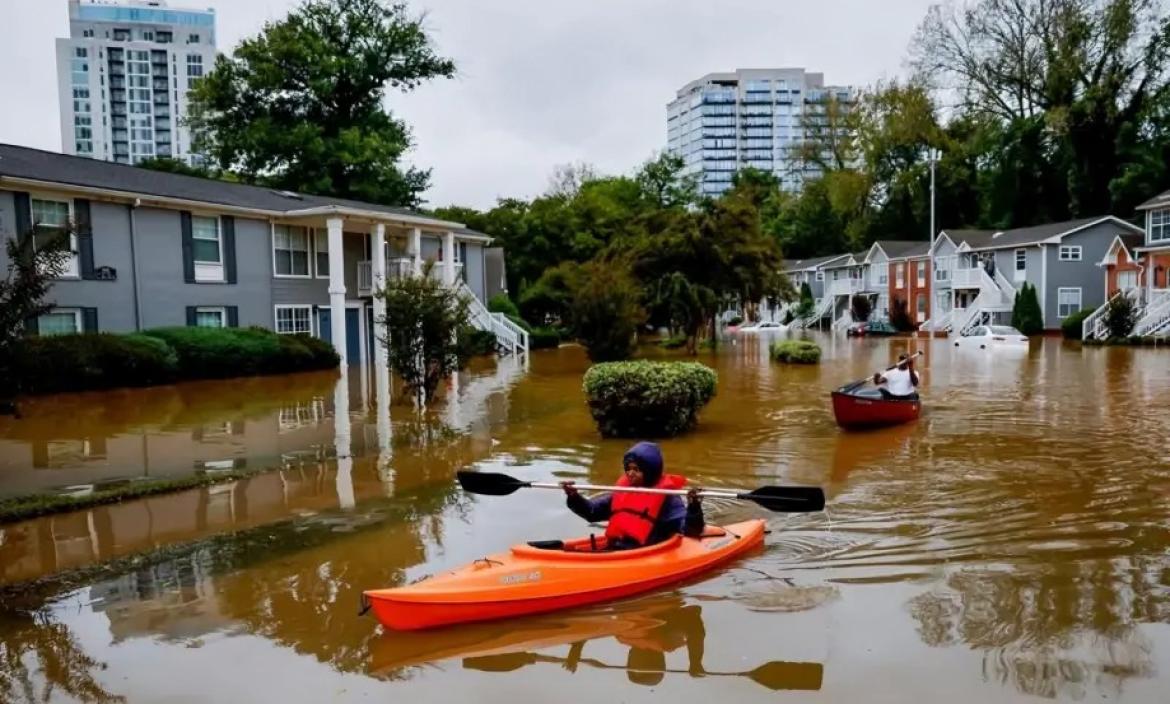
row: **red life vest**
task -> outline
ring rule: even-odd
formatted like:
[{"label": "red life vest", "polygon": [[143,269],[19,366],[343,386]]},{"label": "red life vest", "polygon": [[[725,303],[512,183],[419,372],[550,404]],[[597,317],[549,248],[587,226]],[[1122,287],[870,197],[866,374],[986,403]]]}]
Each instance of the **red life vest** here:
[{"label": "red life vest", "polygon": [[[645,544],[651,533],[667,495],[623,492],[614,492],[611,501],[611,515],[606,530],[606,535],[608,539],[625,538],[633,539],[640,544]],[[664,474],[653,488],[664,489],[679,489],[685,485],[686,478],[676,475]],[[631,486],[624,474],[617,482],[617,486]]]}]

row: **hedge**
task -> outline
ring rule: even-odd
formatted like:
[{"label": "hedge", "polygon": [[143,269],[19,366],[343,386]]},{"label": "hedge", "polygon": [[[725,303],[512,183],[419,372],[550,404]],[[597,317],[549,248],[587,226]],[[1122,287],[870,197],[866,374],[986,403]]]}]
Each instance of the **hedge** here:
[{"label": "hedge", "polygon": [[1063,319],[1061,323],[1063,338],[1073,340],[1082,340],[1083,320],[1093,314],[1094,309],[1083,309]]},{"label": "hedge", "polygon": [[562,338],[560,331],[556,328],[552,327],[535,327],[531,329],[529,336],[529,345],[530,349],[537,349],[554,348],[559,346]]},{"label": "hedge", "polygon": [[656,437],[677,435],[694,427],[700,410],[715,395],[717,379],[715,372],[702,364],[690,362],[666,362],[633,361],[600,363],[590,367],[584,376],[583,387],[592,417],[603,437]]},{"label": "hedge", "polygon": [[821,350],[815,343],[805,340],[786,340],[773,342],[769,349],[770,356],[773,360],[785,363],[798,364],[816,364],[820,361]]},{"label": "hedge", "polygon": [[159,385],[182,380],[273,374],[337,367],[340,360],[328,342],[306,335],[282,335],[260,328],[165,328],[124,335],[105,333],[29,337],[21,341],[14,353],[14,367],[21,393],[37,394]]}]

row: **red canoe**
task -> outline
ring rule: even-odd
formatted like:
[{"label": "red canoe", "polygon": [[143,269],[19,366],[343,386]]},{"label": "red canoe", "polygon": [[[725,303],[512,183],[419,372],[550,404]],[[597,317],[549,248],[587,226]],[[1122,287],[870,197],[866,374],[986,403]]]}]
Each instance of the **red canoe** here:
[{"label": "red canoe", "polygon": [[832,392],[832,403],[836,422],[843,428],[852,430],[874,428],[901,424],[917,420],[920,414],[921,404],[919,400],[896,400],[884,399],[876,389],[855,389],[847,386]]}]

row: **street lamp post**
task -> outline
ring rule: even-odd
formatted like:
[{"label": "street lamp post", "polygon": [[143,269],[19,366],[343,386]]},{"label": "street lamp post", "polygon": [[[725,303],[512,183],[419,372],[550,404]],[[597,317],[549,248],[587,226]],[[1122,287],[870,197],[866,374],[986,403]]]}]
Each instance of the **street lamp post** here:
[{"label": "street lamp post", "polygon": [[936,164],[939,158],[939,151],[931,146],[928,152],[928,157],[930,168],[930,230],[929,237],[932,248],[936,237],[935,214],[935,195],[936,191],[935,184],[935,176]]}]

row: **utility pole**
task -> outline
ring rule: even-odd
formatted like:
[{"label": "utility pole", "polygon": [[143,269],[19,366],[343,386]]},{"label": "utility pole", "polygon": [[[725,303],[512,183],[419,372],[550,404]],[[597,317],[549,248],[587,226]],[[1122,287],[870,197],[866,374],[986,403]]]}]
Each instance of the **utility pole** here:
[{"label": "utility pole", "polygon": [[932,248],[933,246],[936,234],[935,219],[935,195],[936,191],[935,184],[935,173],[937,160],[939,155],[938,150],[932,147],[929,151],[928,156],[930,167],[930,230],[929,237]]}]

